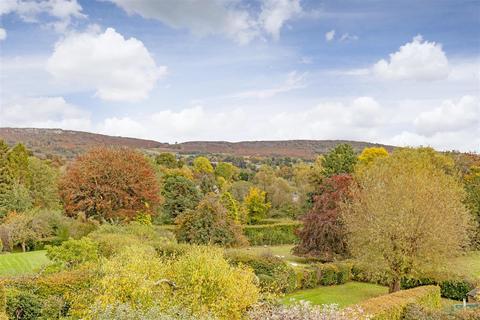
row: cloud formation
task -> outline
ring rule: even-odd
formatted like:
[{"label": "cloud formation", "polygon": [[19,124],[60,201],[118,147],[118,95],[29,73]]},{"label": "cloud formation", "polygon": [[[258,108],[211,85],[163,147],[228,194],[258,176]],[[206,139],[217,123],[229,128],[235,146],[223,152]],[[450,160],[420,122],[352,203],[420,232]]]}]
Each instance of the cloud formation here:
[{"label": "cloud formation", "polygon": [[54,52],[48,60],[47,69],[57,80],[85,90],[95,90],[95,95],[104,100],[135,102],[146,98],[155,85],[156,81],[166,75],[167,70],[166,66],[157,66],[150,53],[141,41],[135,38],[126,39],[112,28],[108,28],[103,33],[96,31],[90,31],[82,33],[72,33],[56,43]]},{"label": "cloud formation", "polygon": [[331,30],[325,33],[325,38],[327,42],[329,42],[333,40],[335,36],[335,30]]},{"label": "cloud formation", "polygon": [[34,23],[39,23],[41,14],[45,14],[53,18],[56,21],[47,23],[45,24],[52,27],[59,32],[63,32],[68,28],[73,18],[84,18],[87,16],[82,13],[82,7],[78,4],[77,0],[2,0],[0,3],[0,16],[4,14],[15,13],[25,22]]},{"label": "cloud formation", "polygon": [[241,44],[245,44],[256,38],[261,37],[265,33],[276,39],[278,39],[282,26],[302,11],[299,0],[262,0],[261,13],[255,14],[243,7],[239,1],[224,1],[220,0],[202,1],[189,1],[167,0],[158,1],[142,0],[131,1],[127,0],[106,0],[114,3],[129,14],[137,14],[145,18],[157,20],[173,28],[180,29],[187,29],[192,33],[199,36],[216,35],[220,34]]},{"label": "cloud formation", "polygon": [[382,59],[373,66],[373,70],[376,75],[382,78],[390,80],[413,80],[424,81],[441,80],[447,78],[450,70],[448,60],[440,44],[433,42],[424,41],[422,35],[418,35],[413,38],[412,42],[407,43],[400,47],[398,51],[389,55],[389,60]]}]

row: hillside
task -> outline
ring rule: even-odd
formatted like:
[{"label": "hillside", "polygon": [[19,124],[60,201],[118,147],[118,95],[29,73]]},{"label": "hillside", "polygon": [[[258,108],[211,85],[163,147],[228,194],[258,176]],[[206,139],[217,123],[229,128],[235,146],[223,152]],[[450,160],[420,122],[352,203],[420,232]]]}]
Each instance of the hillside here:
[{"label": "hillside", "polygon": [[0,138],[5,140],[8,144],[23,143],[38,156],[54,155],[67,158],[71,158],[95,146],[122,146],[150,150],[159,152],[164,151],[178,152],[183,154],[212,153],[230,154],[240,156],[283,157],[296,157],[308,159],[312,159],[318,154],[324,153],[339,143],[350,143],[358,152],[366,147],[382,146],[390,150],[394,147],[364,142],[337,140],[301,140],[267,141],[226,142],[222,141],[194,141],[175,144],[163,143],[151,140],[111,136],[84,132],[56,129],[14,128],[0,128]]}]

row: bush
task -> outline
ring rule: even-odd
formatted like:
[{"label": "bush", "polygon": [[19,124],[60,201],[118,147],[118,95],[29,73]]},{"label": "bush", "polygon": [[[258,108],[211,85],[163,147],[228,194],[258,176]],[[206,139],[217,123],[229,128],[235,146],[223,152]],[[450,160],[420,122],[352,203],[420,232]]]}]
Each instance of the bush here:
[{"label": "bush", "polygon": [[[177,258],[162,258],[157,256],[153,248],[144,247],[130,247],[107,262],[103,268],[104,277],[97,283],[95,302],[102,306],[118,303],[128,303],[134,308],[140,310],[146,310],[156,304],[163,310],[177,307],[186,310],[196,316],[208,314],[223,319],[240,319],[242,315],[249,306],[257,302],[258,296],[258,290],[255,285],[255,277],[251,269],[242,266],[236,267],[230,266],[223,256],[223,250],[212,247],[199,247],[191,246],[189,251]],[[97,319],[93,316],[86,319]]]},{"label": "bush", "polygon": [[96,261],[98,258],[98,245],[89,238],[83,238],[79,240],[71,239],[64,242],[59,246],[54,247],[50,246],[47,246],[47,256],[49,259],[65,268],[73,268],[83,263]]},{"label": "bush", "polygon": [[14,289],[12,290],[7,290],[6,308],[7,314],[11,320],[12,319],[23,320],[36,319],[40,317],[42,308],[42,304],[40,298],[36,295],[31,292],[27,291],[22,291]]},{"label": "bush", "polygon": [[176,231],[177,241],[186,242],[193,244],[206,245],[218,245],[228,247],[233,247],[246,246],[248,242],[242,232],[242,227],[230,217],[227,210],[222,205],[219,198],[214,194],[208,194],[199,204],[195,210],[189,210],[178,217],[175,221],[178,226]]},{"label": "bush", "polygon": [[[476,287],[476,281],[465,279],[460,279],[455,277],[445,280],[436,280],[435,277],[429,278],[428,276],[423,278],[406,278],[402,279],[402,288],[406,289],[420,286],[425,285],[439,285],[441,290],[441,296],[449,299],[461,301],[466,297],[467,293]],[[444,275],[437,277],[440,279],[448,277]]]},{"label": "bush", "polygon": [[404,320],[476,320],[480,319],[480,308],[470,310],[466,310],[452,311],[432,310],[416,304],[412,304],[407,306],[405,311]]},{"label": "bush", "polygon": [[291,267],[283,260],[272,255],[260,255],[250,254],[233,250],[226,253],[226,255],[231,264],[236,265],[246,265],[251,267],[260,280],[260,286],[263,292],[278,293],[286,293],[291,292],[297,288],[297,276],[295,270]]},{"label": "bush", "polygon": [[367,320],[371,319],[359,308],[348,308],[340,310],[336,305],[330,305],[314,306],[302,301],[293,305],[287,306],[282,305],[262,304],[256,306],[249,311],[247,315],[247,319],[254,320],[278,320],[282,319],[289,320],[317,320],[321,319],[326,320]]},{"label": "bush", "polygon": [[378,320],[394,320],[401,319],[405,315],[407,306],[412,303],[421,305],[428,308],[437,309],[440,307],[441,300],[440,299],[440,288],[437,286],[423,286],[412,289],[403,290],[390,294],[369,299],[359,304],[359,307],[369,314],[373,315],[373,319]]},{"label": "bush", "polygon": [[296,243],[299,240],[295,234],[295,230],[302,224],[296,221],[292,221],[290,222],[286,222],[270,224],[260,225],[249,225],[244,227],[244,233],[248,239],[251,245],[269,245],[292,244]]}]

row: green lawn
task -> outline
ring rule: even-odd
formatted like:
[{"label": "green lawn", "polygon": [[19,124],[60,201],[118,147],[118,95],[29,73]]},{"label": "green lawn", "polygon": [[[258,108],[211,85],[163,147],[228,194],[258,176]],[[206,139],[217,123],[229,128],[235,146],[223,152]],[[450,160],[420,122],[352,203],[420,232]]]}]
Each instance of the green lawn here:
[{"label": "green lawn", "polygon": [[331,286],[324,286],[313,289],[298,291],[285,296],[282,301],[283,303],[288,304],[302,300],[308,301],[315,305],[328,304],[337,304],[341,307],[356,304],[367,299],[389,293],[388,292],[388,288],[379,285],[356,282],[350,282],[343,285]]},{"label": "green lawn", "polygon": [[480,250],[475,252],[471,252],[464,256],[457,258],[453,261],[452,265],[455,266],[455,271],[463,275],[475,277],[480,279]]},{"label": "green lawn", "polygon": [[0,276],[7,276],[20,275],[32,273],[39,269],[43,266],[49,263],[49,259],[46,256],[46,250],[39,250],[41,251],[36,251],[21,253],[12,253],[0,254]]},{"label": "green lawn", "polygon": [[270,254],[278,256],[287,261],[292,262],[298,264],[302,264],[306,262],[306,259],[293,255],[291,252],[293,245],[279,245],[275,246],[254,246],[246,248],[240,249],[232,249],[238,251],[243,251],[259,255],[264,254]]}]

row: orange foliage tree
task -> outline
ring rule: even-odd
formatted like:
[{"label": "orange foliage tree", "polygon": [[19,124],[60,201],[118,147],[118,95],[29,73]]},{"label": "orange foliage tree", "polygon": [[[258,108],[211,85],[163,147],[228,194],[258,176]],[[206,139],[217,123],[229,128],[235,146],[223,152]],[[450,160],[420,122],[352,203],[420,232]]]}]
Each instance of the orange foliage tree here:
[{"label": "orange foliage tree", "polygon": [[116,149],[110,148],[95,148],[77,158],[69,167],[60,182],[60,193],[67,215],[73,216],[82,211],[89,217],[93,217],[100,220],[116,218],[127,219],[134,217],[139,212],[147,212],[153,215],[160,202],[159,189],[154,171],[147,159],[140,153],[131,149],[121,148]]}]

